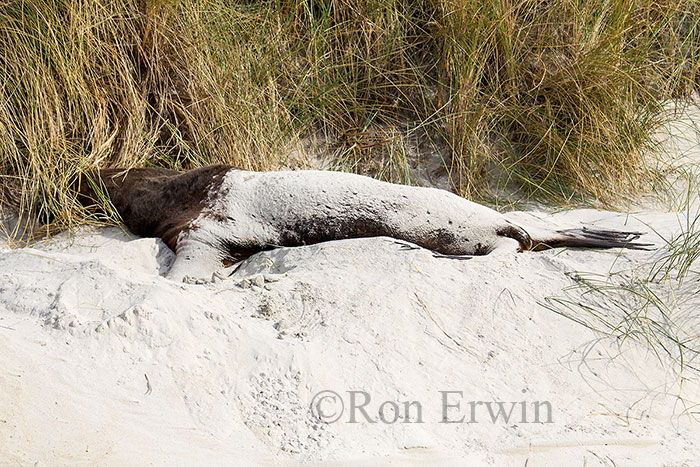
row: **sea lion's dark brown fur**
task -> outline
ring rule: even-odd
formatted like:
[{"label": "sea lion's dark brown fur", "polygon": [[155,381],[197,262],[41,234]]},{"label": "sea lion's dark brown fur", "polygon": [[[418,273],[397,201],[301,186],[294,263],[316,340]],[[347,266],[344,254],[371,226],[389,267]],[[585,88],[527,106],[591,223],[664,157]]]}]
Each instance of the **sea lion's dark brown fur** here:
[{"label": "sea lion's dark brown fur", "polygon": [[79,192],[80,201],[87,206],[95,204],[98,198],[94,189],[108,193],[111,201],[128,229],[136,235],[147,237],[159,237],[174,251],[176,251],[178,235],[204,210],[207,193],[221,183],[221,177],[232,167],[225,165],[212,165],[182,173],[162,168],[104,169],[81,178]]}]

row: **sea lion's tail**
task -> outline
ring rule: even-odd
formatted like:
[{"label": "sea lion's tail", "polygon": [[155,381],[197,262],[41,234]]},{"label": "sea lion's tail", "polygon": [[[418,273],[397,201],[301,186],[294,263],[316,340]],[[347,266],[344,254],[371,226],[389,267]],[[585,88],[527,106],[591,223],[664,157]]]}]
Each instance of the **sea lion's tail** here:
[{"label": "sea lion's tail", "polygon": [[531,231],[532,245],[531,250],[536,251],[552,248],[563,247],[600,248],[606,249],[619,247],[622,248],[642,250],[648,250],[655,246],[649,243],[643,243],[634,241],[640,238],[643,232],[609,230],[603,229],[593,229],[586,227],[581,228],[559,230],[553,231],[542,231],[536,236]]}]

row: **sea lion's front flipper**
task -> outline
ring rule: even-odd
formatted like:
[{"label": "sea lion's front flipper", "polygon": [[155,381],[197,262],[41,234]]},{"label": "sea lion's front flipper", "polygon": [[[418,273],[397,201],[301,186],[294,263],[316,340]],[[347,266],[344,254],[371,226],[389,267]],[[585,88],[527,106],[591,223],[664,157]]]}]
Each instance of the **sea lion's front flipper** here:
[{"label": "sea lion's front flipper", "polygon": [[222,262],[221,253],[218,249],[199,241],[191,240],[185,240],[178,244],[175,261],[173,263],[171,268],[166,277],[181,283],[185,278],[198,279],[210,279],[213,273],[223,267]]}]

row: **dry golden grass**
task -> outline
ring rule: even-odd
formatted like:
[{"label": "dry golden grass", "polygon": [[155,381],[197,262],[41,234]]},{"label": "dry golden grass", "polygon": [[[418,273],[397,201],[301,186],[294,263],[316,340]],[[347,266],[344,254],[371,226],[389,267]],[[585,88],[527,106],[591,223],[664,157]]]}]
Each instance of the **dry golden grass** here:
[{"label": "dry golden grass", "polygon": [[[584,199],[613,203],[643,188],[653,174],[642,155],[654,149],[652,135],[662,121],[661,104],[670,98],[688,98],[700,82],[700,0],[621,1],[559,0],[435,0],[424,2],[389,0],[168,1],[92,0],[0,1],[0,183],[5,203],[57,227],[88,220],[76,204],[70,187],[78,175],[93,167],[158,165],[182,169],[215,162],[226,162],[246,169],[265,170],[289,165],[288,153],[305,135],[321,132],[350,163],[343,166],[397,181],[410,182],[405,155],[410,135],[420,130],[445,150],[445,164],[455,191],[469,197],[483,196],[494,171],[532,195],[554,201]],[[391,134],[367,143],[363,135]],[[367,160],[385,159],[372,167]]]}]

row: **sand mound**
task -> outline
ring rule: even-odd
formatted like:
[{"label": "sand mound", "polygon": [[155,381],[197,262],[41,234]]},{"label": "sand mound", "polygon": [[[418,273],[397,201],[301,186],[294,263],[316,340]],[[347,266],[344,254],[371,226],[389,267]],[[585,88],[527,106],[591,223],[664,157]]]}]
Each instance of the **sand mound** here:
[{"label": "sand mound", "polygon": [[[565,290],[575,282],[574,272],[602,273],[633,270],[661,252],[557,250],[481,257],[468,260],[436,258],[431,252],[386,238],[359,239],[270,251],[254,256],[232,276],[221,276],[203,284],[176,283],[162,277],[174,255],[157,239],[133,238],[117,229],[86,229],[22,249],[4,250],[0,256],[0,352],[5,363],[0,378],[0,453],[10,464],[191,465],[232,465],[334,461],[363,465],[381,462],[489,465],[588,465],[679,464],[694,462],[700,431],[691,416],[698,394],[693,369],[681,379],[671,355],[655,355],[648,346],[606,337],[541,306],[545,299],[580,293]],[[676,214],[621,215],[585,210],[538,217],[544,221],[575,227],[580,220],[603,227],[649,230],[648,222],[662,235],[680,228]],[[515,213],[512,217],[531,220],[531,214]]]}]

